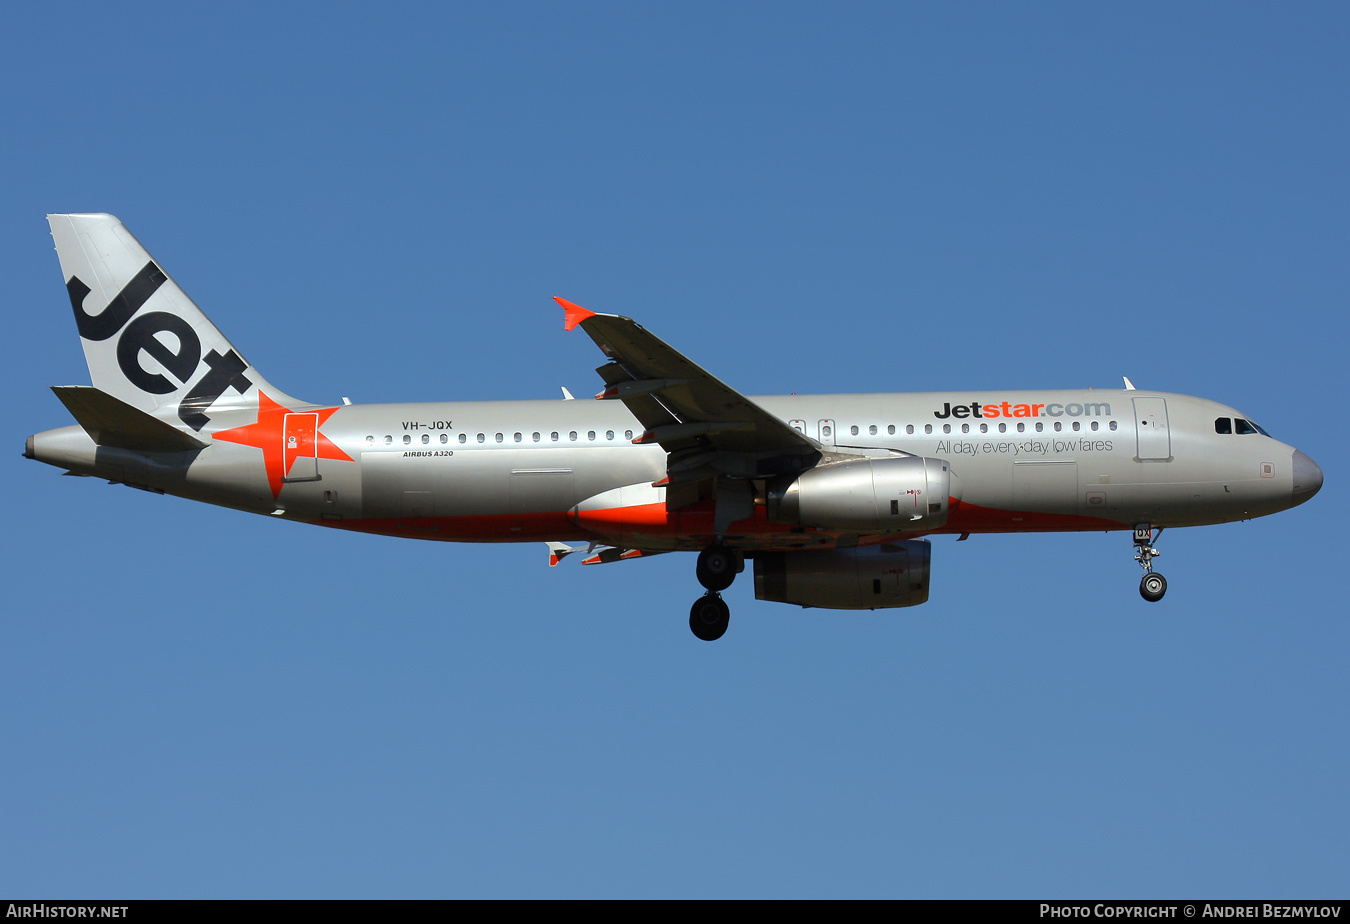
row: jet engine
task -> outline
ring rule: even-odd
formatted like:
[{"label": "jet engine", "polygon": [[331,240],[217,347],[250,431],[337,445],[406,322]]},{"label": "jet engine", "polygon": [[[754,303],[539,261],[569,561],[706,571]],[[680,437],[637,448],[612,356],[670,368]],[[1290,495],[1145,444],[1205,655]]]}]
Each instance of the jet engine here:
[{"label": "jet engine", "polygon": [[769,486],[766,498],[769,521],[818,528],[875,533],[936,530],[946,523],[951,499],[959,499],[959,483],[944,460],[914,456],[861,460],[817,466],[784,483]]},{"label": "jet engine", "polygon": [[756,553],[754,560],[755,597],[760,600],[834,609],[871,609],[913,606],[926,602],[929,594],[931,546],[927,540],[919,539],[849,549],[764,553]]}]

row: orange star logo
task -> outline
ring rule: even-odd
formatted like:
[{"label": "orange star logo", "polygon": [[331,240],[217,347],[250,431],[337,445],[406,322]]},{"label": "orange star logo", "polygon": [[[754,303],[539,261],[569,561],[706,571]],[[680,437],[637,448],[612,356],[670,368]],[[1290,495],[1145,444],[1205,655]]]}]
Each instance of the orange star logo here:
[{"label": "orange star logo", "polygon": [[355,461],[320,432],[320,426],[340,408],[334,407],[303,412],[295,412],[279,404],[260,391],[257,422],[212,434],[214,439],[255,447],[262,450],[265,468],[274,499],[278,497],[284,481],[301,458]]}]

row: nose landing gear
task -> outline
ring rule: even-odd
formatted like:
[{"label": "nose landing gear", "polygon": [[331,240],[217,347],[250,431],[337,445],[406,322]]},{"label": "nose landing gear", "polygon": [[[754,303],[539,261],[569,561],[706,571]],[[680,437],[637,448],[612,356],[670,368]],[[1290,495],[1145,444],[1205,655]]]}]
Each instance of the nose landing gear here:
[{"label": "nose landing gear", "polygon": [[1152,559],[1162,554],[1152,545],[1162,533],[1162,528],[1158,529],[1155,537],[1151,524],[1142,524],[1135,527],[1133,540],[1137,550],[1135,559],[1145,571],[1140,583],[1139,592],[1146,601],[1157,602],[1163,598],[1167,588],[1167,580],[1160,574],[1152,570]]},{"label": "nose landing gear", "polygon": [[693,603],[690,614],[690,629],[697,638],[706,641],[718,640],[725,632],[729,623],[729,608],[720,595],[720,591],[727,589],[733,582],[737,573],[743,569],[743,560],[739,553],[718,542],[703,550],[699,555],[696,567],[696,578],[708,592]]}]

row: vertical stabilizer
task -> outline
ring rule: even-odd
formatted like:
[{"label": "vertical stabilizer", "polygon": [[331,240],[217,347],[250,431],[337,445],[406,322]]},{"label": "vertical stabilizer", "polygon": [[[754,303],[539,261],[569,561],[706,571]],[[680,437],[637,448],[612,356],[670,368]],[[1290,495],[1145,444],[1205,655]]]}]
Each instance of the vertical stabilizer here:
[{"label": "vertical stabilizer", "polygon": [[279,403],[293,405],[297,402],[276,391],[240,354],[115,216],[103,214],[50,214],[48,218],[93,385],[122,402],[192,433],[204,430],[216,412],[257,407],[260,388]]}]

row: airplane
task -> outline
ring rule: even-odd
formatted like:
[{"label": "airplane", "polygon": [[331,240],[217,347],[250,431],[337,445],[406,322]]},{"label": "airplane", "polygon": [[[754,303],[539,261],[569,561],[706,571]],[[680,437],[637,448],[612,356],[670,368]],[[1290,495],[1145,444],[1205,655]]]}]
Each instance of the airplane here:
[{"label": "airplane", "polygon": [[828,609],[879,609],[922,605],[929,597],[932,534],[1131,530],[1144,600],[1161,601],[1168,583],[1152,566],[1162,529],[1251,519],[1300,505],[1321,490],[1324,473],[1308,455],[1275,439],[1243,412],[1206,399],[1137,389],[1126,377],[1123,389],[744,397],[627,317],[597,313],[559,297],[566,331],[581,327],[605,356],[597,400],[549,400],[361,405],[309,403],[280,391],[243,357],[119,221],[109,214],[57,214],[47,216],[93,384],[52,387],[78,424],[28,436],[24,455],[72,474],[295,521],[404,538],[465,542],[546,542],[551,566],[580,551],[586,564],[610,563],[674,551],[697,551],[695,575],[705,591],[690,608],[690,629],[702,641],[719,639],[730,622],[722,594],[751,559],[756,599]]}]

